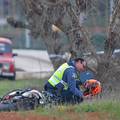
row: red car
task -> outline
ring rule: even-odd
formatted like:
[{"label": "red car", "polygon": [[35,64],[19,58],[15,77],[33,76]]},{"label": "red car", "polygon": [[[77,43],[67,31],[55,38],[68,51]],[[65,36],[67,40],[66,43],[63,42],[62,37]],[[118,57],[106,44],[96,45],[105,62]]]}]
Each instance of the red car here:
[{"label": "red car", "polygon": [[0,38],[0,77],[9,78],[7,79],[15,80],[16,75],[15,66],[15,62],[13,57],[17,55],[18,54],[13,54],[12,51],[12,43],[10,39],[4,38]]}]

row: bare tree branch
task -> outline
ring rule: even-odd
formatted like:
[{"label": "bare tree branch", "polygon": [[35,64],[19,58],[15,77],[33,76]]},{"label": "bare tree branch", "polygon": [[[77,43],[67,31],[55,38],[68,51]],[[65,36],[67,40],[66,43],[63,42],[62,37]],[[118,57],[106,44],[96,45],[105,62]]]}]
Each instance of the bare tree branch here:
[{"label": "bare tree branch", "polygon": [[7,20],[7,21],[12,27],[19,28],[29,29],[29,25],[25,23],[22,21],[17,20],[12,17],[8,17]]},{"label": "bare tree branch", "polygon": [[105,53],[106,59],[109,59],[112,55],[116,47],[116,43],[117,41],[116,37],[118,36],[117,32],[119,32],[118,27],[120,27],[119,23],[120,21],[120,0],[119,0],[113,12],[113,15],[112,15],[109,27],[108,34],[108,38],[105,43]]}]

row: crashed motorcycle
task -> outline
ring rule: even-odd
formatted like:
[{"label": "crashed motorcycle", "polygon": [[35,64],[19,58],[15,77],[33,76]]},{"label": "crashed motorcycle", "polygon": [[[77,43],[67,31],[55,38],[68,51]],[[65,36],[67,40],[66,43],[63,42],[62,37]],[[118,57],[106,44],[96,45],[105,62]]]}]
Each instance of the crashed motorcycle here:
[{"label": "crashed motorcycle", "polygon": [[[48,92],[49,91],[40,91],[36,89],[28,88],[26,89],[19,89],[11,91],[3,96],[0,100],[0,111],[10,111],[27,110],[32,110],[38,107],[39,106],[54,105],[63,104],[65,103],[65,99],[64,101],[60,96],[57,96]],[[95,85],[95,84],[92,85],[88,84],[88,86],[86,81],[86,86],[87,86],[83,93],[84,96],[90,96],[88,95],[94,96],[100,93],[101,91],[101,86],[99,84]],[[75,98],[74,101],[71,103],[73,104],[77,102]],[[80,100],[79,103],[83,101],[81,100]],[[93,79],[92,82],[94,82]]]},{"label": "crashed motorcycle", "polygon": [[27,88],[29,89],[19,89],[11,91],[3,96],[0,100],[0,111],[12,111],[27,110],[32,110],[38,107],[39,106],[44,106],[50,104],[57,104],[59,102],[59,98],[58,98],[52,94],[46,91],[44,91],[40,92],[39,90],[35,89]]}]

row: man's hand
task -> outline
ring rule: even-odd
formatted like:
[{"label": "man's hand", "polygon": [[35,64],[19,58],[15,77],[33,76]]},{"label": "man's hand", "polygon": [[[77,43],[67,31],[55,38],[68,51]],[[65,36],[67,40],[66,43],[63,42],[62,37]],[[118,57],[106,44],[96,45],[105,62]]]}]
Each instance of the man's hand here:
[{"label": "man's hand", "polygon": [[82,97],[84,98],[82,99],[92,99],[93,96],[90,94]]}]

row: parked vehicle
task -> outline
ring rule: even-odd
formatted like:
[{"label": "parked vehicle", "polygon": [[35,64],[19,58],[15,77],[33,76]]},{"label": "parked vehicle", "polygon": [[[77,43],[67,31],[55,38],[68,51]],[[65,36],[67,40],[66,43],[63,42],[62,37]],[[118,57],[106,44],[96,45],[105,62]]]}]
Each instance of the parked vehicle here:
[{"label": "parked vehicle", "polygon": [[14,62],[15,64],[14,57],[15,56],[18,54],[13,54],[12,51],[12,41],[10,39],[4,38],[0,38],[0,77],[3,78],[7,78],[13,80],[15,80],[16,76],[15,66]]}]

